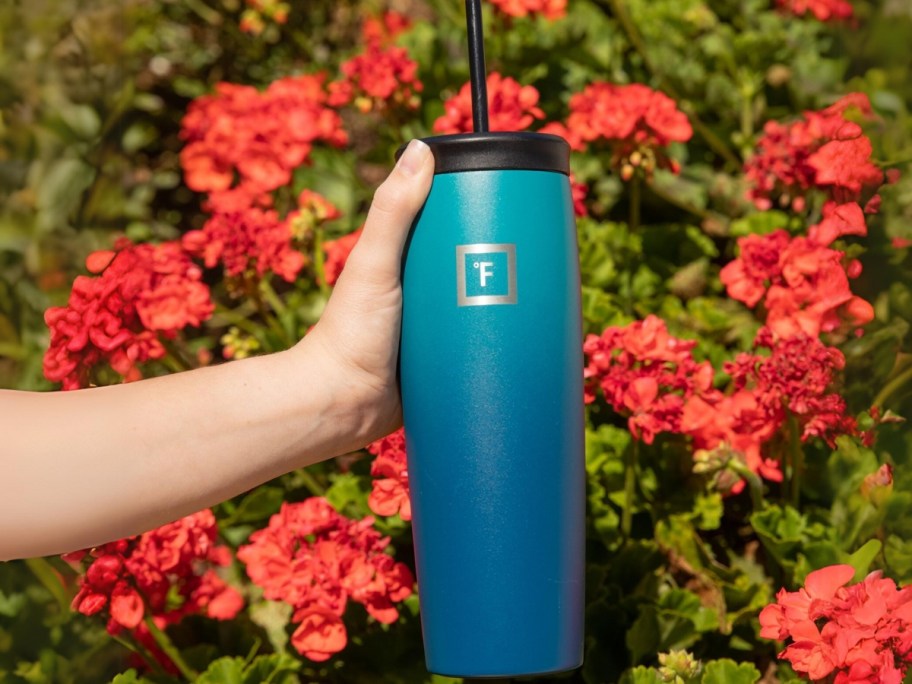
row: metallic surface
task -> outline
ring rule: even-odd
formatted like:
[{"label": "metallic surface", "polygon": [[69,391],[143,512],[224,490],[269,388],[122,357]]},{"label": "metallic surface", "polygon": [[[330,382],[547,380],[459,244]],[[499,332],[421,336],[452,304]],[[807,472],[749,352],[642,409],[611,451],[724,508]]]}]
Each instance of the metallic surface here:
[{"label": "metallic surface", "polygon": [[[428,668],[435,673],[467,677],[512,676],[562,671],[581,665],[583,641],[585,498],[581,320],[578,253],[568,176],[551,171],[463,171],[435,176],[431,192],[409,238],[403,273],[404,306],[400,365],[421,614]],[[458,306],[457,246],[514,246],[515,304]]]}]

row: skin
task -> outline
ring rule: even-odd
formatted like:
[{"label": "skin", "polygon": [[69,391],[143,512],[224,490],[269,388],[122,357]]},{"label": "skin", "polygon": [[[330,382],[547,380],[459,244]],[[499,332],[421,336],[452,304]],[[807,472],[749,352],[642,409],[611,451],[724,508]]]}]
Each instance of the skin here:
[{"label": "skin", "polygon": [[401,426],[401,409],[396,376],[402,298],[400,279],[402,251],[410,225],[428,195],[433,176],[433,157],[425,144],[414,140],[374,197],[364,229],[319,323],[303,340],[287,351],[128,384],[67,392],[41,393],[0,390],[0,560],[48,555],[87,548],[148,530],[233,497],[286,472],[358,449]]}]

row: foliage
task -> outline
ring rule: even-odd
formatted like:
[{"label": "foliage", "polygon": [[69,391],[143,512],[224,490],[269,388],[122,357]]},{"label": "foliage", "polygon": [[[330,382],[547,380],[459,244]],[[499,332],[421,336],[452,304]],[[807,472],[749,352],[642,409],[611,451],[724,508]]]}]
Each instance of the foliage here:
[{"label": "foliage", "polygon": [[[587,587],[585,664],[565,681],[751,683],[796,680],[772,638],[790,638],[788,655],[801,673],[882,682],[870,661],[801,661],[808,612],[760,627],[760,610],[799,597],[825,597],[833,624],[855,625],[851,598],[870,585],[892,592],[912,581],[912,442],[902,420],[912,402],[912,177],[902,171],[912,158],[911,11],[898,0],[855,1],[851,20],[844,0],[496,0],[485,8],[493,118],[498,127],[558,132],[572,144],[587,356]],[[462,7],[456,0],[308,0],[307,4],[260,0],[58,0],[52,3],[5,3],[0,16],[0,385],[44,390],[121,382],[288,348],[318,320],[377,186],[404,140],[470,125]],[[76,557],[35,559],[0,566],[0,680],[12,682],[368,682],[444,682],[424,670],[417,597],[411,592],[412,553],[403,440],[394,434],[365,450],[286,475],[198,516]],[[295,562],[331,567],[341,583],[303,596],[294,579],[257,570],[258,540],[296,534]],[[898,610],[875,628],[885,642],[908,616]],[[332,510],[329,527],[296,511]],[[835,572],[841,579],[821,591],[818,578]],[[900,668],[910,654],[891,640]],[[185,526],[195,547],[181,546]],[[172,545],[173,557],[151,552]]]}]

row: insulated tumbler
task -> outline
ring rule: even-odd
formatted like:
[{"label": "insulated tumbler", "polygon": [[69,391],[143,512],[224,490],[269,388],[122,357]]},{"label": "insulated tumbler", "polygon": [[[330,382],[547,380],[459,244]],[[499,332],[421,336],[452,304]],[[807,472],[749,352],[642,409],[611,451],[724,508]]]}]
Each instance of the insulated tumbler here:
[{"label": "insulated tumbler", "polygon": [[582,332],[578,252],[569,177],[569,147],[561,137],[540,134],[485,132],[426,138],[436,163],[432,189],[408,239],[403,268],[403,310],[400,369],[422,627],[428,670],[439,674],[467,677],[497,677],[552,673],[580,666],[583,642],[585,496]]}]

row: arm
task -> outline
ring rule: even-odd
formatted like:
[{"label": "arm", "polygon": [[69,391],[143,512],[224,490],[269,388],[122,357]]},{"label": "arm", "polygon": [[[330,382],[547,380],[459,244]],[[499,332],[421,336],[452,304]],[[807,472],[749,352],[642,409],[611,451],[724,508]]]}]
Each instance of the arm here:
[{"label": "arm", "polygon": [[396,372],[401,311],[400,269],[402,249],[411,223],[430,189],[434,162],[427,146],[414,141],[384,184],[377,190],[363,231],[317,327],[295,347],[283,352],[129,384],[69,392],[43,393],[0,391],[0,560],[67,552],[145,531],[236,495],[283,473],[358,448],[394,430],[401,422]]}]

